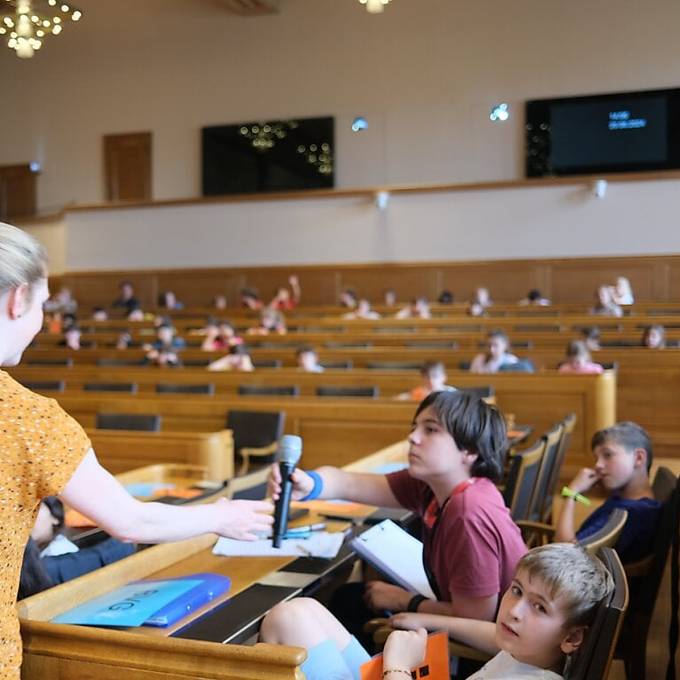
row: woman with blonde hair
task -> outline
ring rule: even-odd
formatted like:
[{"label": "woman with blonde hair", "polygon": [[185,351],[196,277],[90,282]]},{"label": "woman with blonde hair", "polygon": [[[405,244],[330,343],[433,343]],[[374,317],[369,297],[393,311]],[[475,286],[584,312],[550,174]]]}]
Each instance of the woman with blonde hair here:
[{"label": "woman with blonde hair", "polygon": [[[151,543],[177,541],[209,532],[240,539],[254,540],[257,532],[267,530],[272,523],[270,502],[219,500],[215,503],[182,508],[156,503],[143,503],[132,498],[117,480],[102,468],[82,427],[53,400],[33,393],[0,370],[0,415],[3,430],[1,437],[3,460],[0,469],[0,502],[3,508],[3,525],[0,535],[0,676],[3,680],[20,680],[21,641],[15,604],[23,552],[36,518],[41,500],[49,495],[59,495],[66,504],[90,518],[112,536],[129,543]],[[43,303],[48,299],[47,258],[43,247],[28,234],[12,226],[0,223],[0,366],[14,366],[20,362],[23,352],[43,326]]]}]

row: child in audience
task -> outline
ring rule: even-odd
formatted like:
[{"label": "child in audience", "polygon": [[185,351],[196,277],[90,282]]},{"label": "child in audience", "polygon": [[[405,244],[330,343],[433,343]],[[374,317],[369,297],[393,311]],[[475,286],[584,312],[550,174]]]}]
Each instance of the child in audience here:
[{"label": "child in audience", "polygon": [[139,306],[134,306],[136,307],[131,308],[126,318],[129,321],[145,321],[145,315],[143,311]]},{"label": "child in audience", "polygon": [[200,348],[205,351],[214,351],[228,348],[243,343],[243,339],[237,335],[233,326],[229,321],[223,320],[217,322],[213,321],[209,322],[206,327],[206,336]]},{"label": "child in audience", "polygon": [[240,298],[241,300],[241,306],[251,310],[258,311],[262,309],[264,305],[260,298],[259,293],[255,288],[245,288],[241,290]]},{"label": "child in audience", "polygon": [[424,297],[414,298],[408,306],[398,311],[394,318],[410,318],[431,319],[431,310],[427,298]]},{"label": "child in audience", "polygon": [[[297,468],[292,476],[294,500],[319,498],[348,500],[383,507],[404,507],[419,514],[423,521],[424,559],[431,576],[430,581],[437,599],[427,599],[397,586],[378,581],[369,582],[365,587],[364,599],[371,611],[420,611],[493,620],[500,594],[508,588],[517,561],[527,550],[493,480],[499,479],[507,445],[505,423],[501,412],[477,397],[463,392],[436,392],[429,395],[417,408],[409,439],[408,469],[384,475],[355,473],[328,466],[309,473]],[[279,466],[273,465],[269,477],[269,495],[276,500],[280,492]],[[347,600],[350,617],[370,618],[370,611],[362,612]]]},{"label": "child in audience", "polygon": [[64,331],[63,340],[59,342],[59,346],[64,347],[71,350],[78,351],[82,349],[81,340],[81,329],[76,325],[69,325]]},{"label": "child in audience", "polygon": [[134,294],[134,287],[130,281],[122,281],[119,285],[119,297],[110,305],[114,308],[122,308],[127,317],[135,310],[140,308],[139,302]]},{"label": "child in audience", "polygon": [[581,338],[589,352],[602,350],[601,349],[600,341],[601,335],[599,328],[595,327],[589,327],[581,329]]},{"label": "child in audience", "polygon": [[480,316],[484,315],[487,309],[493,305],[488,288],[483,287],[477,287],[473,293],[472,299],[468,311],[471,316]]},{"label": "child in audience", "polygon": [[666,347],[665,329],[663,325],[655,324],[646,327],[642,337],[642,346],[653,349],[661,349]]},{"label": "child in audience", "polygon": [[273,333],[281,335],[286,334],[287,331],[284,316],[280,311],[268,308],[261,311],[258,325],[247,329],[246,333],[252,335],[267,335]]},{"label": "child in audience", "polygon": [[118,350],[124,350],[129,348],[133,343],[132,335],[131,334],[130,329],[124,329],[118,336],[114,347]]},{"label": "child in audience", "polygon": [[296,352],[297,363],[299,369],[305,372],[316,373],[320,373],[324,371],[324,367],[318,362],[318,355],[314,348],[310,346],[301,346]]},{"label": "child in audience", "polygon": [[421,401],[426,397],[433,392],[444,391],[454,391],[457,389],[446,384],[447,376],[444,363],[440,361],[426,361],[420,369],[421,384],[409,391],[397,395],[395,399],[402,400]]},{"label": "child in audience", "polygon": [[370,303],[367,299],[363,298],[359,300],[355,310],[347,313],[341,318],[349,320],[359,319],[376,320],[381,318],[380,314],[372,310]]},{"label": "child in audience", "polygon": [[227,307],[227,300],[226,296],[222,294],[217,294],[219,295],[214,296],[212,305],[215,309],[220,310],[225,310]]},{"label": "child in audience", "polygon": [[448,305],[453,304],[454,300],[454,296],[452,292],[446,289],[439,294],[437,301],[438,303],[444,305]]},{"label": "child in audience", "polygon": [[508,336],[502,330],[494,330],[487,335],[487,352],[476,355],[473,359],[470,366],[470,372],[475,373],[495,373],[502,369],[503,367],[518,363],[519,359],[508,351],[510,345]]},{"label": "child in audience", "polygon": [[[648,476],[652,461],[652,444],[646,431],[634,422],[621,422],[613,426],[596,432],[592,439],[591,445],[595,458],[595,468],[583,468],[563,491],[564,498],[561,512],[557,521],[555,540],[560,541],[582,540],[602,528],[615,508],[628,510],[628,518],[615,547],[624,564],[640,560],[651,553],[656,526],[661,505],[655,500]],[[575,496],[586,492],[598,483],[608,495],[606,502],[592,513],[577,531],[574,527]]]},{"label": "child in audience", "polygon": [[[383,653],[383,676],[388,680],[398,674],[410,675],[423,659],[426,643],[425,629],[446,631],[455,640],[495,656],[478,672],[467,680],[541,680],[560,680],[570,655],[581,647],[600,603],[612,592],[614,585],[611,576],[601,561],[578,546],[565,543],[554,543],[532,549],[519,560],[511,585],[504,593],[495,622],[420,613],[400,613],[391,617],[390,623],[397,628],[408,629],[391,632]],[[360,677],[360,666],[371,658],[356,639],[319,603],[309,598],[299,598],[275,606],[264,619],[260,634],[261,642],[299,646],[308,648],[308,657],[301,667],[308,680],[319,680],[331,677],[338,680],[353,680]],[[294,627],[290,625],[291,619],[298,624]]]},{"label": "child in audience", "polygon": [[560,373],[597,374],[601,374],[604,369],[601,365],[592,361],[591,356],[584,342],[579,340],[575,340],[568,343],[566,355],[568,359],[560,365],[558,369]]},{"label": "child in audience", "polygon": [[279,287],[274,297],[269,304],[270,308],[284,311],[291,310],[299,304],[301,297],[301,290],[297,276],[293,275],[289,277],[290,290],[284,286]]},{"label": "child in audience", "polygon": [[356,308],[358,300],[357,292],[352,289],[346,288],[340,295],[340,305],[347,308],[351,310]]},{"label": "child in audience", "polygon": [[252,361],[244,345],[235,345],[230,348],[227,355],[216,360],[209,364],[207,368],[211,371],[235,371],[252,372],[254,368]]},{"label": "child in audience", "polygon": [[92,314],[91,319],[97,321],[108,321],[108,313],[104,308],[100,307],[94,307],[92,310]]},{"label": "child in audience", "polygon": [[173,291],[168,290],[163,292],[159,297],[158,302],[158,307],[162,309],[173,310],[179,310],[184,309],[184,305],[182,302],[178,301]]},{"label": "child in audience", "polygon": [[634,304],[634,298],[632,288],[629,280],[625,277],[618,277],[615,285],[611,289],[613,302],[618,305],[630,305]]},{"label": "child in audience", "polygon": [[615,317],[619,317],[623,316],[623,309],[613,300],[611,286],[603,285],[599,286],[595,294],[596,300],[596,304],[590,311],[591,314],[595,315]]},{"label": "child in audience", "polygon": [[163,324],[157,328],[157,339],[153,344],[143,346],[147,353],[145,359],[147,363],[153,363],[163,366],[180,366],[181,362],[178,353],[180,351],[186,347],[186,342],[175,335],[175,330],[170,324]]},{"label": "child in audience", "polygon": [[536,289],[531,289],[527,294],[527,296],[519,301],[517,305],[524,306],[550,306],[550,300],[542,296],[540,290]]},{"label": "child in audience", "polygon": [[387,307],[394,307],[397,303],[397,298],[396,291],[391,288],[384,290],[384,305]]}]

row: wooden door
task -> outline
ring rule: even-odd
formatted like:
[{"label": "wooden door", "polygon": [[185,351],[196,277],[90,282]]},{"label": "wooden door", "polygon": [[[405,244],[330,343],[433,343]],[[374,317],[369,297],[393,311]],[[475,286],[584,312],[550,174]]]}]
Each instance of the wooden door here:
[{"label": "wooden door", "polygon": [[134,200],[151,200],[152,196],[151,187],[152,170],[151,157],[151,132],[135,133],[104,136],[105,185],[106,189],[106,200],[111,201]]},{"label": "wooden door", "polygon": [[18,217],[32,216],[36,214],[36,185],[37,173],[32,171],[29,164],[0,166],[0,220],[6,220]]}]

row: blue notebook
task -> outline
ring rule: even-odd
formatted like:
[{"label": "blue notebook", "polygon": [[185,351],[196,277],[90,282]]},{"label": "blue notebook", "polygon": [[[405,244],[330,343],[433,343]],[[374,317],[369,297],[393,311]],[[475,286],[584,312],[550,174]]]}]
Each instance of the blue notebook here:
[{"label": "blue notebook", "polygon": [[181,578],[161,580],[144,580],[133,582],[116,590],[96,598],[55,617],[51,622],[85,625],[116,627],[127,627],[145,625],[165,627],[170,625],[228,590],[230,586],[230,578],[214,574],[203,573],[189,575]]}]

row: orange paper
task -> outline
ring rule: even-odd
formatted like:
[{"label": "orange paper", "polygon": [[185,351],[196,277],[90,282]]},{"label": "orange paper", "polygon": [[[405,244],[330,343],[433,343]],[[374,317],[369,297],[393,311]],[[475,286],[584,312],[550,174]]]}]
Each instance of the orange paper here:
[{"label": "orange paper", "polygon": [[[424,678],[428,680],[450,680],[449,664],[448,635],[444,632],[438,632],[428,635],[425,659],[417,669],[413,669],[412,677],[417,679]],[[360,669],[361,680],[382,680],[383,662],[383,655],[380,654],[362,665]]]},{"label": "orange paper", "polygon": [[329,515],[335,517],[361,518],[365,517],[375,510],[375,507],[358,503],[348,502],[335,502],[320,500],[311,500],[313,501],[295,502],[290,505],[294,508],[306,508],[312,513],[328,516]]},{"label": "orange paper", "polygon": [[65,525],[68,527],[78,528],[97,527],[96,523],[91,520],[82,514],[73,509],[67,509],[65,513]]}]

